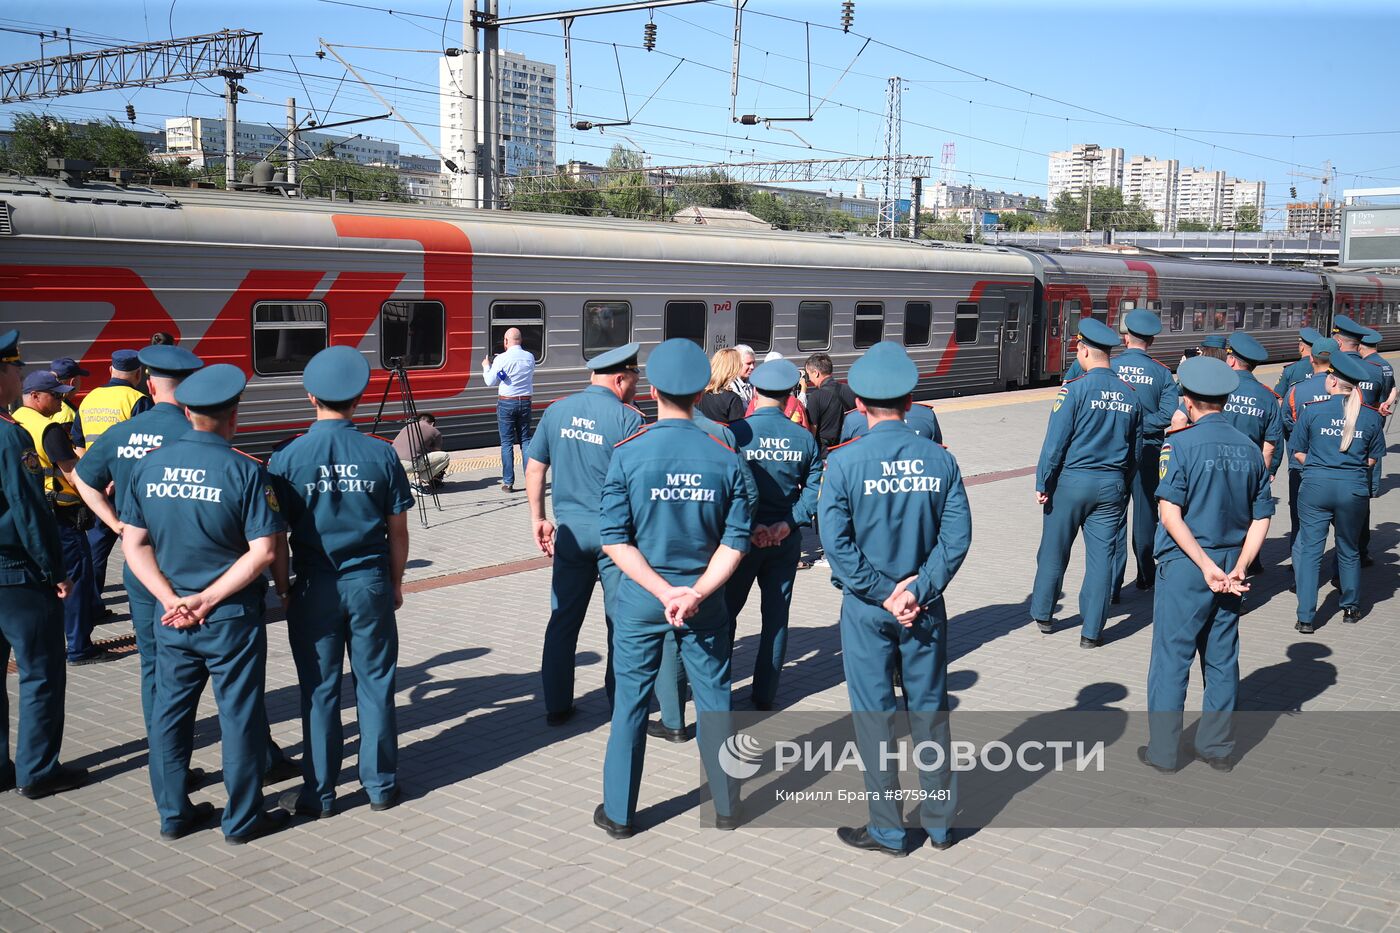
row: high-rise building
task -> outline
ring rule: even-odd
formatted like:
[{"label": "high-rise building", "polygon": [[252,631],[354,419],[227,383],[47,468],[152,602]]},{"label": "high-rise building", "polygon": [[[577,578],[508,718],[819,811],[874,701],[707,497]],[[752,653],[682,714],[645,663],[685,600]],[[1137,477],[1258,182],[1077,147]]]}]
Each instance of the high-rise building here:
[{"label": "high-rise building", "polygon": [[1177,223],[1198,223],[1214,226],[1219,225],[1225,182],[1225,173],[1221,170],[1209,171],[1204,168],[1188,168],[1181,171],[1178,176]]},{"label": "high-rise building", "polygon": [[1225,182],[1222,194],[1221,214],[1217,224],[1223,228],[1234,229],[1239,223],[1239,213],[1242,208],[1253,208],[1254,222],[1261,225],[1264,217],[1265,181],[1249,181],[1231,178]]},{"label": "high-rise building", "polygon": [[1070,151],[1049,152],[1047,198],[1051,204],[1062,193],[1067,192],[1081,198],[1090,182],[1093,186],[1119,189],[1123,188],[1124,168],[1124,150],[1120,148],[1102,148],[1092,144],[1075,144]]},{"label": "high-rise building", "polygon": [[[196,167],[223,160],[225,153],[225,122],[222,118],[185,117],[166,119],[165,151],[157,154],[158,159],[190,159],[190,164]],[[400,156],[398,143],[368,138],[361,135],[333,134],[302,129],[298,132],[299,152],[305,156],[331,155],[338,159],[363,165],[378,164],[397,167]],[[235,127],[235,147],[239,159],[253,161],[280,149],[285,156],[285,132],[270,125],[239,121]]]},{"label": "high-rise building", "polygon": [[1173,228],[1176,222],[1179,164],[1177,160],[1162,160],[1150,156],[1134,155],[1125,163],[1123,179],[1123,197],[1125,202],[1139,201],[1152,213],[1159,228],[1166,230]]},{"label": "high-rise building", "polygon": [[1024,210],[1035,211],[1044,210],[1043,200],[1036,196],[1029,196],[1016,192],[1007,192],[972,186],[953,184],[939,181],[924,186],[921,201],[921,209],[931,212],[952,208],[974,207],[995,210]]},{"label": "high-rise building", "polygon": [[1286,232],[1291,235],[1300,235],[1317,232],[1328,233],[1340,232],[1341,203],[1329,199],[1320,201],[1288,203],[1286,207]]},{"label": "high-rise building", "polygon": [[[519,53],[503,51],[498,55],[499,71],[495,86],[499,117],[498,130],[504,161],[501,171],[506,175],[546,174],[555,171],[555,65],[529,59]],[[440,135],[442,153],[461,166],[471,166],[474,155],[468,151],[470,134],[466,121],[475,118],[475,107],[462,93],[464,68],[475,60],[467,55],[440,58]]]}]

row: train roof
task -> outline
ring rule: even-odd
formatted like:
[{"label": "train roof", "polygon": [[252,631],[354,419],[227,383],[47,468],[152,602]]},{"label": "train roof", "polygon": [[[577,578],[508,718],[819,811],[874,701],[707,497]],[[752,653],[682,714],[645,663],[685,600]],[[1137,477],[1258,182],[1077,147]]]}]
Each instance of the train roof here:
[{"label": "train roof", "polygon": [[[372,248],[365,239],[346,241],[326,219],[335,216],[429,220],[451,223],[467,234],[472,255],[531,255],[578,259],[685,262],[742,265],[956,272],[1031,276],[1033,269],[1024,252],[1007,247],[880,239],[846,235],[765,230],[745,231],[622,219],[455,208],[408,203],[328,201],[249,191],[159,188],[90,183],[75,186],[53,179],[0,175],[0,201],[7,202],[12,235],[59,236],[190,243],[202,245],[299,246],[333,249]],[[380,249],[399,249],[387,235]]]},{"label": "train roof", "polygon": [[1088,275],[1121,274],[1129,270],[1125,263],[1150,264],[1159,275],[1188,278],[1235,282],[1268,280],[1276,283],[1320,286],[1319,273],[1274,266],[1263,266],[1166,256],[1161,254],[1139,255],[1062,250],[1047,250],[1020,248],[1031,260],[1040,276],[1048,273]]}]

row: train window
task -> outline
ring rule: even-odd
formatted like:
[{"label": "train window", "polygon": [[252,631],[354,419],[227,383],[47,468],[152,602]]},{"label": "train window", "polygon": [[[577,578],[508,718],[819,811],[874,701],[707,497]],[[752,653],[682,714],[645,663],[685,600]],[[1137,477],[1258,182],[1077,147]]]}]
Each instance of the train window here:
[{"label": "train window", "polygon": [[1213,317],[1213,329],[1218,330],[1224,330],[1229,328],[1230,320],[1228,305],[1222,302],[1217,304]]},{"label": "train window", "polygon": [[1092,303],[1090,316],[1099,322],[1106,324],[1108,317],[1108,304],[1106,300],[1094,300]]},{"label": "train window", "polygon": [[1066,331],[1069,336],[1075,336],[1078,334],[1079,326],[1082,315],[1082,303],[1078,300],[1071,300],[1066,303]]},{"label": "train window", "polygon": [[978,340],[980,321],[980,305],[975,302],[961,302],[956,305],[955,328],[955,341],[959,344],[976,344]]},{"label": "train window", "polygon": [[831,303],[823,301],[802,301],[798,307],[797,334],[798,349],[811,351],[828,349],[830,345],[832,310]]},{"label": "train window", "polygon": [[1261,303],[1257,302],[1253,304],[1252,315],[1252,329],[1261,329],[1264,324],[1264,316],[1265,312]]},{"label": "train window", "polygon": [[1198,301],[1194,303],[1192,321],[1192,330],[1198,332],[1205,329],[1207,317],[1206,304],[1204,301]]},{"label": "train window", "polygon": [[587,360],[608,350],[625,344],[630,341],[632,328],[630,303],[626,301],[610,300],[585,301],[583,308],[583,325],[582,356]]},{"label": "train window", "polygon": [[690,340],[705,349],[706,325],[709,309],[705,302],[697,301],[672,301],[665,304],[663,339],[681,338]]},{"label": "train window", "polygon": [[930,342],[932,315],[931,302],[907,302],[905,309],[904,332],[904,342],[906,346],[927,346]]},{"label": "train window", "polygon": [[1178,333],[1184,329],[1184,320],[1185,306],[1183,301],[1172,301],[1170,307],[1171,323],[1170,321],[1171,330]]},{"label": "train window", "polygon": [[445,309],[439,301],[388,301],[381,306],[380,323],[380,363],[386,369],[402,364],[406,369],[442,367],[445,353]]},{"label": "train window", "polygon": [[736,303],[735,323],[736,344],[747,345],[758,354],[765,353],[771,349],[773,318],[772,304],[768,302],[742,301]]},{"label": "train window", "polygon": [[1246,302],[1236,302],[1234,308],[1234,318],[1233,327],[1236,329],[1244,329],[1246,326]]},{"label": "train window", "polygon": [[1276,329],[1281,326],[1281,304],[1276,302],[1272,306],[1269,317],[1269,327]]},{"label": "train window", "polygon": [[1021,319],[1021,303],[1017,301],[1010,301],[1007,307],[1005,323],[1006,342],[1011,343],[1018,343]]},{"label": "train window", "polygon": [[320,302],[299,301],[295,302],[257,302],[253,308],[253,370],[260,375],[282,375],[302,372],[310,358],[327,346],[328,330],[326,305]]},{"label": "train window", "polygon": [[1050,336],[1053,338],[1058,338],[1060,334],[1060,327],[1061,301],[1051,301],[1050,328]]},{"label": "train window", "polygon": [[493,354],[501,352],[503,338],[506,331],[512,327],[520,330],[522,338],[522,347],[534,355],[537,361],[542,360],[545,352],[545,310],[542,303],[530,301],[499,301],[492,304],[489,311],[489,335],[490,345],[486,351]]},{"label": "train window", "polygon": [[1118,330],[1122,333],[1126,333],[1126,318],[1127,312],[1135,309],[1137,303],[1132,299],[1125,299],[1120,301],[1119,310],[1120,311],[1118,325]]},{"label": "train window", "polygon": [[883,335],[884,307],[882,303],[872,302],[862,302],[855,305],[855,315],[853,335],[853,346],[858,349],[867,348],[879,343]]}]

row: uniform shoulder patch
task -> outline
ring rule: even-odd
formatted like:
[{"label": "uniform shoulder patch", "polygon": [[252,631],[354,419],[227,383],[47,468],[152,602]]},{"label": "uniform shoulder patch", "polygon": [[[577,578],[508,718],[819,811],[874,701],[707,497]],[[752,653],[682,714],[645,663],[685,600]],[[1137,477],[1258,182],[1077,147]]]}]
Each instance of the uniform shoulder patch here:
[{"label": "uniform shoulder patch", "polygon": [[648,432],[648,427],[643,427],[643,428],[631,435],[625,438],[614,445],[616,449]]},{"label": "uniform shoulder patch", "polygon": [[31,474],[36,476],[41,475],[42,471],[41,463],[37,454],[32,448],[25,448],[21,455],[21,463],[25,470]]},{"label": "uniform shoulder patch", "polygon": [[1165,478],[1169,468],[1172,449],[1171,443],[1164,443],[1160,450],[1159,459],[1159,481]]},{"label": "uniform shoulder patch", "polygon": [[1054,403],[1052,407],[1052,412],[1058,412],[1069,393],[1069,383],[1078,380],[1070,380],[1070,382],[1063,383],[1058,390],[1056,394]]},{"label": "uniform shoulder patch", "polygon": [[280,512],[280,504],[273,488],[270,484],[265,484],[263,491],[264,497],[270,509],[274,512]]}]

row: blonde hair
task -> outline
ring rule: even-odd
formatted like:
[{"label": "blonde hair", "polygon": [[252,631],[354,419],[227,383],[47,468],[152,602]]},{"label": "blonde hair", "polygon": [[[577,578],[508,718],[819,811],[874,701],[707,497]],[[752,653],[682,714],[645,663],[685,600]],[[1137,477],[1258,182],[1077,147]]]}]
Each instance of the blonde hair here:
[{"label": "blonde hair", "polygon": [[1362,404],[1361,395],[1356,385],[1333,372],[1332,376],[1347,396],[1344,406],[1344,412],[1345,418],[1339,448],[1341,452],[1347,452],[1354,438],[1356,424]]},{"label": "blonde hair", "polygon": [[724,348],[717,351],[711,359],[711,375],[710,380],[705,389],[707,394],[725,391],[734,380],[738,379],[743,370],[743,361],[740,353],[735,348]]}]

